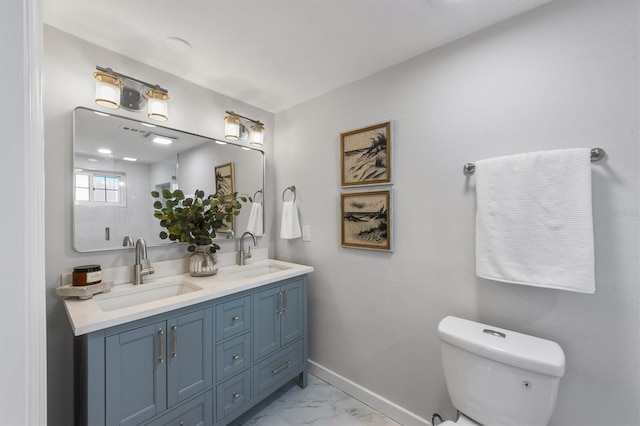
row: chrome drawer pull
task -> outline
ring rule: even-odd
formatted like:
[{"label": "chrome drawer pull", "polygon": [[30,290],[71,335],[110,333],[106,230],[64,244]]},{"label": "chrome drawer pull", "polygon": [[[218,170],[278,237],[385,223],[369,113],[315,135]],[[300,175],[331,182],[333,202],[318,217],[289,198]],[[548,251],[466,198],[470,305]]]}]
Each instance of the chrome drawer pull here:
[{"label": "chrome drawer pull", "polygon": [[272,375],[275,375],[280,373],[286,369],[288,368],[291,363],[292,362],[288,360],[280,366],[274,369],[272,369]]},{"label": "chrome drawer pull", "polygon": [[234,399],[240,398],[242,396],[239,393],[235,392],[233,392],[232,395]]},{"label": "chrome drawer pull", "polygon": [[164,352],[164,331],[160,328],[157,333],[158,333],[159,347],[159,351],[158,362],[162,364],[164,360],[163,356]]},{"label": "chrome drawer pull", "polygon": [[232,355],[232,359],[235,360],[241,359],[239,358],[241,357],[237,354],[233,354],[235,355]]},{"label": "chrome drawer pull", "polygon": [[233,316],[232,319],[232,321],[237,321],[241,318],[238,316]]},{"label": "chrome drawer pull", "polygon": [[178,336],[177,333],[177,327],[176,325],[172,325],[173,339],[173,346],[172,357],[177,357]]}]

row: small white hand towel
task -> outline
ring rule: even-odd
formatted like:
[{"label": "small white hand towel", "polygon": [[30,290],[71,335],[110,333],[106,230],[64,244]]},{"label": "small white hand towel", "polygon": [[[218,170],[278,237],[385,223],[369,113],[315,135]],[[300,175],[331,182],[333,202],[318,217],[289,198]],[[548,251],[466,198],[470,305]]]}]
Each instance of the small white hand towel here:
[{"label": "small white hand towel", "polygon": [[285,201],[283,204],[283,211],[282,215],[280,237],[283,239],[293,239],[301,237],[301,229],[298,216],[297,208],[294,201]]},{"label": "small white hand towel", "polygon": [[590,153],[590,149],[568,149],[515,155],[477,161],[475,171],[477,202],[476,227],[476,274],[480,277],[503,282],[589,293],[595,293],[594,254]]},{"label": "small white hand towel", "polygon": [[263,214],[262,203],[257,202],[253,202],[251,207],[250,214],[248,221],[247,230],[256,236],[263,236]]}]

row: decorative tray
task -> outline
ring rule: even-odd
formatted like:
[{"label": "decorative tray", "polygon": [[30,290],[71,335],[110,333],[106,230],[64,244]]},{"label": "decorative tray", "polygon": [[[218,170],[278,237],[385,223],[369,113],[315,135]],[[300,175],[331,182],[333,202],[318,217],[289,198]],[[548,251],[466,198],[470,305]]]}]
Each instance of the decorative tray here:
[{"label": "decorative tray", "polygon": [[113,283],[112,281],[102,281],[101,283],[82,286],[73,286],[72,284],[62,285],[56,288],[56,292],[59,296],[64,297],[77,297],[80,299],[88,299],[92,298],[94,294],[103,293],[109,292],[111,290]]}]

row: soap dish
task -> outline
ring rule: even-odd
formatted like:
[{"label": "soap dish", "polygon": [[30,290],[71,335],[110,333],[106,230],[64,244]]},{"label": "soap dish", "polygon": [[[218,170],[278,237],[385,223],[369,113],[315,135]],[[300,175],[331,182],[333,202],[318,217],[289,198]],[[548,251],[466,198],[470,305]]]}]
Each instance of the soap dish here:
[{"label": "soap dish", "polygon": [[88,299],[92,298],[94,294],[101,293],[105,293],[110,291],[112,287],[113,283],[112,281],[102,281],[100,283],[82,286],[74,286],[71,284],[63,285],[56,288],[56,292],[59,296],[64,297],[77,297],[80,299]]}]

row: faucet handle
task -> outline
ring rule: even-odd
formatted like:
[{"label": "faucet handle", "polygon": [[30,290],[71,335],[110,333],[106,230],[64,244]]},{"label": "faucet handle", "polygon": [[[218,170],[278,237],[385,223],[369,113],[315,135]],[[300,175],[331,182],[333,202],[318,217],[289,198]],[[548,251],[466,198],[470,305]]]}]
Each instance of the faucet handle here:
[{"label": "faucet handle", "polygon": [[251,247],[249,244],[248,248],[247,253],[246,251],[244,258],[245,256],[245,259],[253,257],[252,256],[250,247]]}]

